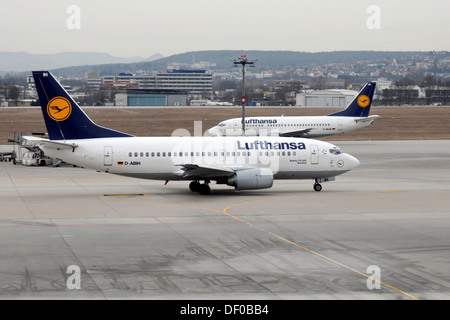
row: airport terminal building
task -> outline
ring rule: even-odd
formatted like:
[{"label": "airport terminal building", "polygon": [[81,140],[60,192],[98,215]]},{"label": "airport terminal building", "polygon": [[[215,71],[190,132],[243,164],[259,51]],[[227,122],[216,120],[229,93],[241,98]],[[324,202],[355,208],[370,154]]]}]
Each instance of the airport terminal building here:
[{"label": "airport terminal building", "polygon": [[102,86],[121,87],[131,87],[139,89],[168,90],[179,90],[187,92],[189,96],[204,95],[211,95],[213,90],[213,74],[205,71],[207,70],[169,70],[166,72],[161,72],[154,75],[136,75],[123,73],[116,75],[103,76]]}]

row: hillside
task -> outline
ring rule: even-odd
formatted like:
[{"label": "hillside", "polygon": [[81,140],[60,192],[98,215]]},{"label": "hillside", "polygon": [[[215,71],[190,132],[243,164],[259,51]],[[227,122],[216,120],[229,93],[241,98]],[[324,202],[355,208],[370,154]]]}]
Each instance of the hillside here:
[{"label": "hillside", "polygon": [[231,59],[239,58],[241,54],[245,53],[249,59],[257,59],[256,67],[261,68],[275,68],[280,69],[291,66],[304,67],[315,65],[323,65],[333,63],[349,63],[359,61],[373,61],[388,59],[392,59],[408,55],[414,55],[420,52],[362,51],[341,51],[312,53],[308,52],[280,51],[249,51],[223,50],[221,51],[200,51],[183,53],[160,59],[153,61],[126,63],[93,65],[61,68],[52,70],[52,73],[56,75],[77,75],[84,74],[88,72],[97,72],[100,76],[104,75],[117,74],[121,72],[135,72],[139,70],[165,71],[170,63],[176,62],[190,64],[197,62],[207,61],[216,65],[215,69],[228,69],[232,67]]},{"label": "hillside", "polygon": [[163,55],[157,54],[145,59],[142,57],[133,57],[125,58],[115,57],[107,53],[89,52],[64,52],[53,54],[31,54],[24,52],[0,52],[0,73],[15,72],[27,72],[38,69],[46,69],[48,70],[73,66],[82,66],[102,64],[130,63],[137,61],[152,61],[156,59],[160,59]]}]

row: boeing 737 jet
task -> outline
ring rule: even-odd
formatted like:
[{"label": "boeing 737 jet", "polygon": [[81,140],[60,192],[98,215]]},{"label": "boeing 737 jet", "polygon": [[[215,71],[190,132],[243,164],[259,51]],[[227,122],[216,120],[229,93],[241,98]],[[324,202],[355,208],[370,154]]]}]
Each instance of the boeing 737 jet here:
[{"label": "boeing 737 jet", "polygon": [[93,122],[89,118],[52,75],[47,71],[32,72],[48,133],[49,139],[29,136],[25,138],[34,142],[48,156],[82,167],[124,176],[165,181],[176,180],[191,181],[189,186],[192,191],[204,194],[210,193],[210,181],[231,186],[238,190],[261,189],[272,187],[274,179],[311,179],[315,181],[313,189],[319,192],[322,188],[319,182],[332,181],[336,176],[351,170],[359,165],[359,161],[354,157],[341,151],[338,147],[329,143],[310,139],[274,137],[197,137],[138,137],[99,126]]},{"label": "boeing 737 jet", "polygon": [[[245,117],[245,136],[272,136],[277,135],[283,137],[294,137],[315,138],[339,134],[359,129],[371,125],[375,118],[380,117],[376,115],[369,116],[369,113],[376,84],[375,82],[369,82],[365,86],[348,106],[346,109],[326,116],[292,116],[270,117]],[[208,130],[209,133],[214,136],[243,136],[242,123],[242,118],[235,118],[220,122],[218,125]]]}]

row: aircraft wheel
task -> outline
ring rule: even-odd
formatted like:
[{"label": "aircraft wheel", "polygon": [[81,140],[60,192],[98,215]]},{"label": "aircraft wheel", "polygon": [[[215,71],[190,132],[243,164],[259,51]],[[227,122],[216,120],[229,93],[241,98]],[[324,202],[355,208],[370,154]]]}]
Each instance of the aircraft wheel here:
[{"label": "aircraft wheel", "polygon": [[314,185],[314,190],[318,192],[322,190],[322,188],[321,184],[317,183],[315,184]]},{"label": "aircraft wheel", "polygon": [[211,190],[209,186],[206,184],[200,184],[199,193],[203,195],[207,195],[209,194]]},{"label": "aircraft wheel", "polygon": [[189,189],[193,192],[199,192],[201,184],[197,181],[192,181],[189,185]]}]

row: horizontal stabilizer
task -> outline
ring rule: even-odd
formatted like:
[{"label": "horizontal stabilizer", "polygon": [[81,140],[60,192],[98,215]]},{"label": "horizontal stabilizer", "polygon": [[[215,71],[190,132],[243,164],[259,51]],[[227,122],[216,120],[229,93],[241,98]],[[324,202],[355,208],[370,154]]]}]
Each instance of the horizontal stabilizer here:
[{"label": "horizontal stabilizer", "polygon": [[363,117],[356,119],[355,120],[356,123],[365,122],[371,122],[375,119],[381,117],[378,115],[371,115],[373,116]]},{"label": "horizontal stabilizer", "polygon": [[30,136],[23,136],[23,140],[29,141],[35,144],[36,146],[41,147],[56,149],[71,149],[73,150],[78,147],[78,145],[74,143],[58,142],[42,138]]}]

